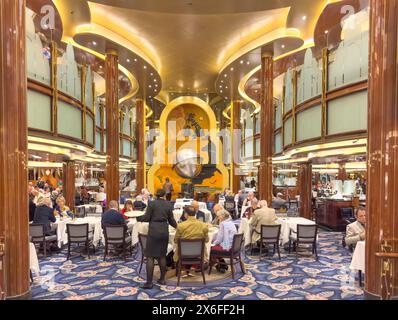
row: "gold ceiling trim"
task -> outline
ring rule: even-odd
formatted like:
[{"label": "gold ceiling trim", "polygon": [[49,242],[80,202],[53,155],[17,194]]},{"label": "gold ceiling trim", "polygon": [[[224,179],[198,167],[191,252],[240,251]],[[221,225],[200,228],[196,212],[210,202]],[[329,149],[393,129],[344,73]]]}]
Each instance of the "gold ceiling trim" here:
[{"label": "gold ceiling trim", "polygon": [[[117,33],[102,25],[94,23],[88,24],[83,24],[76,26],[75,35],[84,34],[91,34],[103,37],[108,39],[116,43],[130,51],[133,52],[140,57],[147,63],[160,73],[159,70],[160,66],[160,62],[158,58],[151,59],[145,54],[143,49],[138,46],[118,33]],[[155,64],[154,59],[156,62]]]},{"label": "gold ceiling trim", "polygon": [[300,30],[293,28],[288,28],[283,27],[269,32],[260,37],[246,45],[242,47],[227,59],[226,60],[223,52],[218,59],[218,65],[222,65],[220,72],[225,69],[231,64],[238,59],[244,55],[256,49],[280,39],[287,38],[293,38],[302,39]]}]

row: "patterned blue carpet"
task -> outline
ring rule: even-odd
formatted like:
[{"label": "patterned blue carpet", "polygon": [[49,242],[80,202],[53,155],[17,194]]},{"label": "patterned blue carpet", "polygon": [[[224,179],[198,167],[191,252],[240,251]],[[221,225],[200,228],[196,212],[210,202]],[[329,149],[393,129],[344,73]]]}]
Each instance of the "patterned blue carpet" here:
[{"label": "patterned blue carpet", "polygon": [[163,286],[155,285],[153,289],[148,291],[141,290],[138,286],[144,282],[145,273],[138,275],[139,262],[130,258],[126,261],[118,259],[108,259],[105,263],[100,252],[89,259],[82,257],[77,257],[67,261],[65,251],[40,260],[41,274],[35,278],[32,287],[32,293],[33,299],[46,300],[156,300],[206,300],[210,299],[223,300],[280,300],[363,300],[363,291],[359,286],[354,274],[349,269],[351,258],[349,251],[341,247],[341,233],[320,233],[318,242],[319,262],[311,257],[300,257],[297,261],[295,254],[288,255],[282,248],[282,258],[280,262],[275,255],[274,259],[265,258],[260,263],[258,257],[247,257],[245,261],[247,269],[247,275],[238,273],[235,282],[230,279],[215,283],[209,283],[205,286],[200,284],[188,287]]}]

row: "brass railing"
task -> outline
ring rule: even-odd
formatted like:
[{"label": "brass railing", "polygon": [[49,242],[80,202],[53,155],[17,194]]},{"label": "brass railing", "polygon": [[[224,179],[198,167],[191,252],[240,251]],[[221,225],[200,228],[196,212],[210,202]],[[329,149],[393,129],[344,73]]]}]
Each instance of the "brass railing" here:
[{"label": "brass railing", "polygon": [[382,262],[381,269],[382,282],[381,286],[382,292],[382,300],[390,300],[394,293],[394,281],[396,281],[394,271],[395,270],[394,261],[398,259],[398,252],[394,252],[394,244],[398,242],[397,240],[388,240],[390,241],[385,240],[381,245],[381,252],[375,253],[376,257],[380,258]]},{"label": "brass railing", "polygon": [[5,245],[5,240],[3,236],[0,236],[0,300],[4,300],[5,298],[4,285],[5,285],[3,269],[4,269],[4,263]]}]

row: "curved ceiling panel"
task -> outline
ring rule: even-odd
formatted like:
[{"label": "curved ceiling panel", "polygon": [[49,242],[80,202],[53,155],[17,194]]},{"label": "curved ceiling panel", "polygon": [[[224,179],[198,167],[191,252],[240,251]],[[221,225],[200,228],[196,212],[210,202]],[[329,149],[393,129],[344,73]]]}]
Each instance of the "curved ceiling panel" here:
[{"label": "curved ceiling panel", "polygon": [[151,98],[157,96],[161,89],[162,83],[160,76],[153,66],[149,64],[139,56],[121,45],[99,35],[88,33],[86,34],[77,34],[73,39],[80,45],[95,51],[103,55],[106,54],[107,49],[113,49],[117,51],[119,55],[119,65],[123,66],[127,70],[134,76],[139,85],[136,91],[137,98]]}]

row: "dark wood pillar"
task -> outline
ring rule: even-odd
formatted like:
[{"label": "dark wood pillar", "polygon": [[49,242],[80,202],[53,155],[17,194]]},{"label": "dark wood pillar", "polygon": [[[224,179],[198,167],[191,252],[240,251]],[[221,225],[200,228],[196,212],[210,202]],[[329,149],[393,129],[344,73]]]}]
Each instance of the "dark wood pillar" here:
[{"label": "dark wood pillar", "polygon": [[232,128],[232,147],[231,164],[232,174],[231,172],[232,179],[231,188],[233,193],[237,193],[240,189],[240,177],[239,172],[241,156],[242,135],[241,132],[241,101],[237,100],[232,103],[232,124],[231,122]]},{"label": "dark wood pillar", "polygon": [[309,163],[305,163],[300,166],[298,173],[298,184],[300,199],[300,217],[308,219],[312,219],[312,165]]},{"label": "dark wood pillar", "polygon": [[63,163],[63,191],[64,197],[66,201],[66,205],[72,210],[74,210],[76,204],[75,203],[75,195],[76,191],[75,186],[75,162],[73,161],[68,161]]},{"label": "dark wood pillar", "polygon": [[26,98],[27,86],[25,52],[25,0],[1,0],[0,6],[0,147],[0,237],[4,236],[4,264],[1,268],[5,279],[5,293],[8,298],[25,298],[30,294],[29,271],[28,201],[27,186],[28,182],[27,159],[27,105]]},{"label": "dark wood pillar", "polygon": [[262,56],[261,86],[261,102],[260,125],[260,160],[258,189],[260,200],[266,200],[270,205],[272,201],[272,189],[273,185],[272,172],[272,159],[274,135],[273,120],[274,116],[273,97],[273,53],[263,53]]},{"label": "dark wood pillar", "polygon": [[[145,134],[145,102],[141,99],[136,99],[136,119],[137,127],[136,131],[137,149],[137,165],[136,174],[137,188],[137,192],[141,192],[142,189],[146,187],[145,174],[145,155],[146,151]],[[153,191],[156,192],[156,190]]]},{"label": "dark wood pillar", "polygon": [[374,254],[383,250],[382,244],[387,245],[384,249],[398,252],[398,201],[397,197],[398,189],[398,89],[398,52],[397,48],[398,30],[398,0],[371,0],[370,21],[370,63],[369,86],[368,133],[368,154],[367,223],[366,246],[366,273],[365,290],[369,297],[380,297],[386,288],[385,283],[382,279],[382,271],[394,278],[390,288],[394,295],[398,296],[398,260],[393,267],[387,263],[383,264]]},{"label": "dark wood pillar", "polygon": [[119,122],[118,83],[118,78],[119,74],[118,69],[118,53],[112,50],[108,50],[105,62],[106,84],[106,119],[107,127],[106,125],[107,142],[106,146],[107,152],[107,160],[105,176],[106,184],[107,204],[113,200],[119,201],[120,188],[119,185],[120,178],[119,173],[119,146],[120,142],[119,133]]}]

